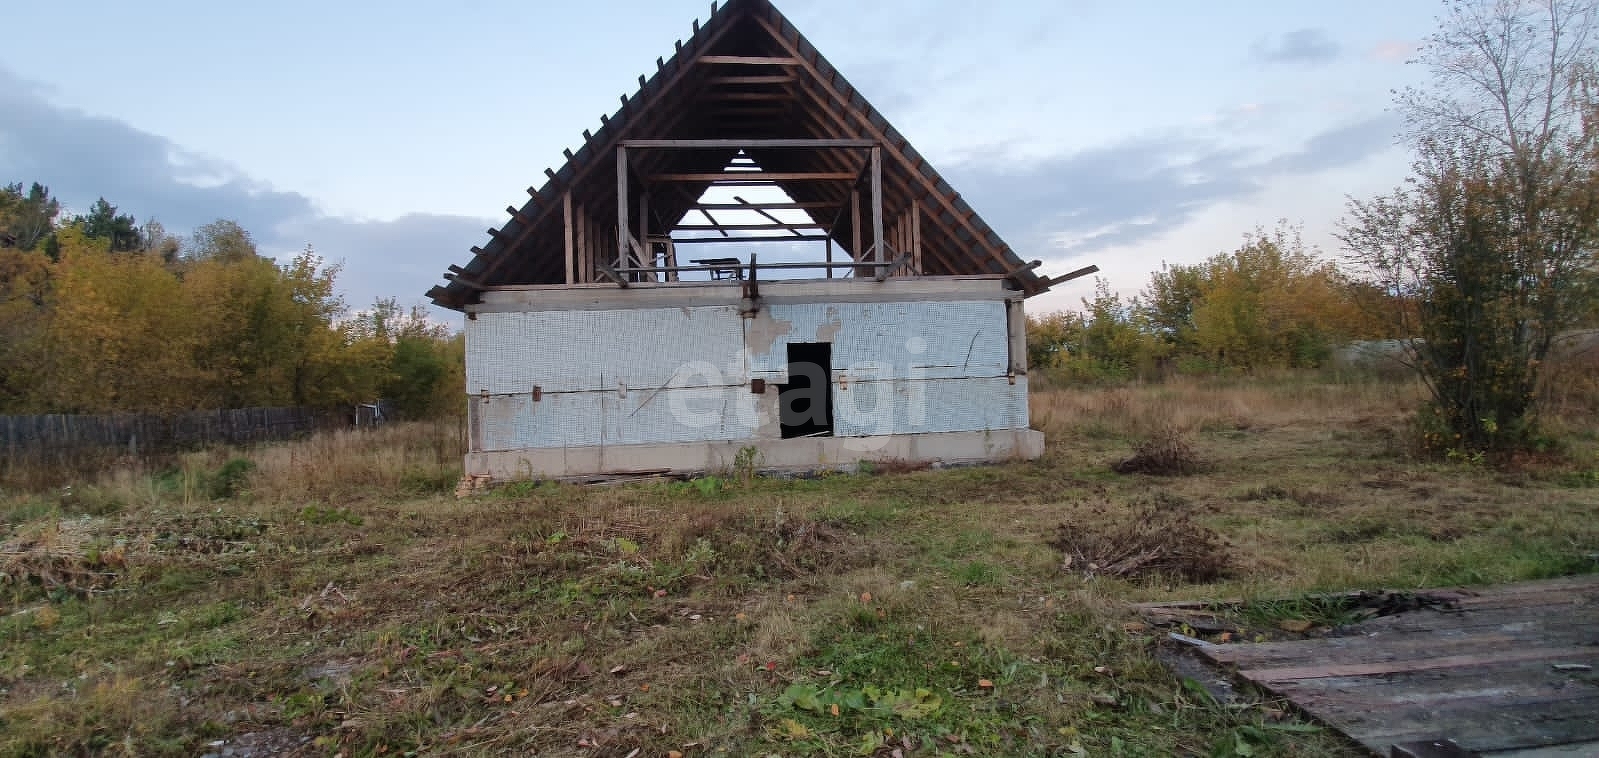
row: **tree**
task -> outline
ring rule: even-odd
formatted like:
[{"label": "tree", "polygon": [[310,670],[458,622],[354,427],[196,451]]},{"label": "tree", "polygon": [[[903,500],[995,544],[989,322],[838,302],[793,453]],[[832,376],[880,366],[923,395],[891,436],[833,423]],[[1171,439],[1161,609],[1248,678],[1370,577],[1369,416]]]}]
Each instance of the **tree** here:
[{"label": "tree", "polygon": [[1397,103],[1407,122],[1406,140],[1416,155],[1408,186],[1372,200],[1352,202],[1341,236],[1351,256],[1396,305],[1389,314],[1409,339],[1412,365],[1430,392],[1431,443],[1470,452],[1508,450],[1528,444],[1535,434],[1537,388],[1544,360],[1557,340],[1591,310],[1595,282],[1594,246],[1599,240],[1599,102],[1595,47],[1597,0],[1460,0],[1452,4],[1419,58],[1433,76],[1429,85],[1400,93]]},{"label": "tree", "polygon": [[131,215],[117,214],[117,207],[110,204],[101,196],[91,207],[88,213],[75,217],[71,223],[80,227],[88,238],[108,241],[110,252],[130,252],[138,250],[141,244],[141,235],[135,219]]},{"label": "tree", "polygon": [[1137,302],[1150,328],[1166,342],[1177,356],[1186,355],[1211,368],[1306,368],[1320,365],[1339,341],[1375,336],[1380,330],[1356,303],[1362,288],[1352,285],[1334,264],[1303,244],[1298,227],[1282,222],[1271,232],[1258,228],[1237,249],[1196,264],[1165,265],[1155,274]]},{"label": "tree", "polygon": [[392,403],[401,416],[411,418],[431,417],[454,410],[455,400],[464,393],[464,379],[459,368],[463,359],[460,342],[452,339],[444,326],[429,320],[426,309],[419,306],[403,309],[394,297],[377,299],[370,310],[360,312],[344,325],[352,354],[367,357],[368,369],[377,379],[372,388],[376,395]]},{"label": "tree", "polygon": [[181,243],[179,239],[167,233],[165,226],[155,219],[151,219],[138,228],[138,245],[137,250],[142,253],[158,255],[165,263],[172,263],[176,261],[181,250]]},{"label": "tree", "polygon": [[181,281],[151,256],[111,255],[107,241],[88,238],[76,225],[59,230],[61,257],[54,287],[54,304],[38,355],[42,380],[34,389],[37,404],[47,411],[99,413],[108,412],[176,411],[195,407],[193,391],[198,378],[193,363],[193,338],[202,327],[184,306]]},{"label": "tree", "polygon": [[1195,347],[1218,365],[1250,369],[1271,367],[1308,368],[1322,365],[1337,342],[1371,335],[1344,279],[1335,266],[1304,246],[1298,228],[1284,223],[1270,234],[1261,228],[1245,236],[1245,242],[1234,252],[1214,257],[1205,263],[1199,284],[1200,300],[1192,306]]},{"label": "tree", "polygon": [[1144,311],[1153,329],[1174,348],[1181,350],[1192,348],[1195,339],[1194,308],[1203,295],[1205,269],[1203,265],[1162,264],[1162,270],[1152,273],[1150,283],[1141,296]]},{"label": "tree", "polygon": [[1028,328],[1029,365],[1041,369],[1058,369],[1073,381],[1127,381],[1150,375],[1166,349],[1150,327],[1137,300],[1125,301],[1110,288],[1106,279],[1096,279],[1094,297],[1082,299],[1082,311],[1074,313],[1054,313],[1031,319]]},{"label": "tree", "polygon": [[26,409],[33,398],[33,390],[38,384],[38,352],[51,301],[52,281],[52,267],[48,259],[38,251],[29,252],[15,249],[0,249],[0,413],[19,412]]},{"label": "tree", "polygon": [[183,254],[188,260],[201,261],[215,259],[225,262],[231,262],[258,257],[257,249],[250,234],[235,221],[221,219],[196,228]]},{"label": "tree", "polygon": [[0,193],[0,232],[4,232],[15,238],[16,248],[26,251],[34,250],[55,231],[56,219],[60,212],[60,202],[49,195],[49,189],[34,181],[26,194],[22,193],[22,183],[7,185]]}]

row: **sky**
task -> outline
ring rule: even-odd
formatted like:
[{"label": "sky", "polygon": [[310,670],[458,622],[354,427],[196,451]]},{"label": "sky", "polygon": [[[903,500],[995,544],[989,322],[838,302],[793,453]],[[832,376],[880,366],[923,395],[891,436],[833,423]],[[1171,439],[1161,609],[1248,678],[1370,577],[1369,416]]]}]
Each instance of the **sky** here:
[{"label": "sky", "polygon": [[[524,193],[607,115],[709,10],[709,0],[376,2],[285,0],[269,3],[83,1],[15,4],[4,11],[11,33],[0,50],[0,182],[44,183],[74,212],[103,197],[142,222],[154,218],[176,234],[223,217],[245,225],[266,255],[289,256],[310,244],[329,261],[343,263],[340,287],[355,308],[383,295],[419,305],[449,264],[463,264]],[[1433,0],[1226,2],[1071,0],[775,0],[779,8],[1025,259],[1042,259],[1050,276],[1095,263],[1113,290],[1135,295],[1163,263],[1190,263],[1237,248],[1247,232],[1285,220],[1303,226],[1305,240],[1331,257],[1340,254],[1334,234],[1348,197],[1366,197],[1398,186],[1408,169],[1391,91],[1422,82],[1412,58],[1443,6]],[[1081,279],[1028,301],[1032,312],[1077,308],[1094,283]]]}]

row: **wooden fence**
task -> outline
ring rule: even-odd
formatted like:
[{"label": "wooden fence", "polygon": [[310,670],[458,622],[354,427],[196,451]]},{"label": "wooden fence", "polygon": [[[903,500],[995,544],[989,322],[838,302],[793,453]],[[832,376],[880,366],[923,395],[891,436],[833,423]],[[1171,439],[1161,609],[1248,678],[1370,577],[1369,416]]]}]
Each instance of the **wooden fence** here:
[{"label": "wooden fence", "polygon": [[41,466],[72,469],[109,460],[147,460],[152,456],[215,445],[240,445],[293,438],[319,429],[350,424],[349,414],[301,408],[255,408],[188,412],[169,415],[141,415],[137,414],[0,416],[0,451],[3,455],[0,477],[22,468]]}]

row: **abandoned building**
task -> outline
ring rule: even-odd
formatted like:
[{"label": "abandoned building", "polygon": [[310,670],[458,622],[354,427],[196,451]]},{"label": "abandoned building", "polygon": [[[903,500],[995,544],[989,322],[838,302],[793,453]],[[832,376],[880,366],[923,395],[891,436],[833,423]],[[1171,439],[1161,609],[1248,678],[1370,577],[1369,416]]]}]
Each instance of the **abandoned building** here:
[{"label": "abandoned building", "polygon": [[717,471],[740,466],[781,469],[843,468],[864,461],[969,462],[1038,457],[1043,435],[1029,428],[1023,300],[1090,269],[1048,280],[1018,256],[767,0],[733,0],[718,8],[621,103],[531,195],[463,266],[454,266],[428,295],[439,306],[465,312],[470,442],[465,471],[499,480],[625,473]]}]

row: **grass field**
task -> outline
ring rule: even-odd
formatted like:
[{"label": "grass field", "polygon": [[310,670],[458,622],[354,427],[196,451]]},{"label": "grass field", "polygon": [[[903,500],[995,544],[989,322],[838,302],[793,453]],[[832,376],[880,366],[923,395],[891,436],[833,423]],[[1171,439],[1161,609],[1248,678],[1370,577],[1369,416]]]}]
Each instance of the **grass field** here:
[{"label": "grass field", "polygon": [[[458,500],[459,432],[455,424],[398,426],[250,451],[196,454],[158,475],[123,472],[57,492],[0,495],[0,754],[265,755],[483,754],[577,756],[1017,755],[1358,755],[1350,746],[1267,699],[1221,702],[1161,667],[1152,651],[1163,631],[1146,628],[1126,607],[1136,601],[1240,597],[1261,601],[1243,611],[1257,627],[1316,615],[1313,603],[1280,602],[1323,591],[1490,583],[1599,570],[1599,442],[1580,402],[1549,423],[1567,441],[1562,452],[1508,465],[1414,460],[1406,418],[1418,395],[1409,385],[1285,377],[1232,385],[1194,382],[1116,389],[1038,389],[1032,418],[1050,439],[1043,461],[940,471],[885,464],[821,478],[778,481],[731,471],[698,480],[590,488],[521,484]],[[1188,464],[1182,477],[1114,471],[1137,450]]]}]

